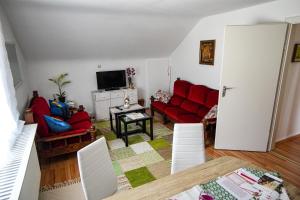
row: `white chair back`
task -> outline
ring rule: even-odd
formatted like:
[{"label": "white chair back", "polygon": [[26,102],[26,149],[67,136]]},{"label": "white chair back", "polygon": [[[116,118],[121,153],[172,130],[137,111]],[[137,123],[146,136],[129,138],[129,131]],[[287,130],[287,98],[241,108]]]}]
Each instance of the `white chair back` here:
[{"label": "white chair back", "polygon": [[117,177],[114,172],[112,163],[109,154],[105,138],[103,137],[83,148],[77,152],[77,155],[81,180],[82,185],[86,200],[96,200],[102,199],[111,195],[117,191]]},{"label": "white chair back", "polygon": [[205,162],[205,155],[204,132],[203,123],[181,123],[174,125],[173,143],[172,150],[172,158],[171,175],[179,171],[201,164]]}]

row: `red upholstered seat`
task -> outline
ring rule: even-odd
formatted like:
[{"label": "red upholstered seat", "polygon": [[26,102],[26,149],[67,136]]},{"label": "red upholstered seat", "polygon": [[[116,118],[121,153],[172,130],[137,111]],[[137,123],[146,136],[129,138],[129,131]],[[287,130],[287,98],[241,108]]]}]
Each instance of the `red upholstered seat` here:
[{"label": "red upholstered seat", "polygon": [[86,129],[84,130],[91,128],[92,124],[91,122],[86,120],[87,121],[82,121],[75,123],[72,124],[71,127],[72,125],[72,130],[82,129]]},{"label": "red upholstered seat", "polygon": [[197,113],[199,108],[199,104],[193,102],[189,100],[184,100],[184,101],[180,106],[180,108],[186,111],[191,113],[195,113],[195,114]]},{"label": "red upholstered seat", "polygon": [[156,101],[152,102],[152,106],[151,104],[152,107],[160,112],[163,112],[164,110],[167,106],[168,105],[164,103],[159,101]]},{"label": "red upholstered seat", "polygon": [[215,105],[219,104],[218,103],[218,99],[219,91],[217,90],[210,90],[208,94],[206,99],[205,106],[210,109],[211,108]]},{"label": "red upholstered seat", "polygon": [[[33,99],[31,109],[33,113],[34,119],[34,121],[39,124],[38,125],[37,132],[40,137],[49,137],[53,136],[56,137],[58,133],[51,133],[47,124],[45,120],[44,121],[44,116],[46,115],[50,116],[51,115],[49,106],[46,100],[42,97],[35,97],[37,98]],[[84,111],[82,111],[74,114],[67,122],[71,124],[72,128],[72,130],[67,132],[59,133],[60,135],[63,134],[71,135],[73,134],[84,130],[85,131],[91,127],[92,125],[88,113]],[[55,116],[53,117],[60,118],[56,116]]]},{"label": "red upholstered seat", "polygon": [[173,95],[170,100],[170,104],[174,106],[180,106],[181,104],[184,100],[184,98],[176,95]]},{"label": "red upholstered seat", "polygon": [[174,89],[173,94],[181,97],[186,98],[189,92],[190,86],[193,85],[189,82],[184,80],[176,80],[174,83]]},{"label": "red upholstered seat", "polygon": [[173,120],[177,121],[175,120],[177,120],[179,115],[186,114],[188,114],[188,112],[180,108],[171,106],[169,107],[167,107],[164,112],[165,112],[166,115]]},{"label": "red upholstered seat", "polygon": [[90,121],[90,118],[87,112],[82,111],[78,112],[72,115],[70,119],[66,121],[72,125],[79,122],[86,121]]},{"label": "red upholstered seat", "polygon": [[198,111],[197,113],[198,117],[202,118],[201,119],[201,121],[204,117],[209,111],[209,109],[203,106],[201,106]]},{"label": "red upholstered seat", "polygon": [[154,115],[154,110],[157,110],[168,118],[175,122],[184,123],[198,123],[202,121],[204,117],[214,105],[218,104],[218,90],[211,89],[203,85],[193,85],[187,81],[181,80],[176,80],[174,83],[173,95],[170,100],[167,104],[161,102],[153,101],[151,103],[152,112]]},{"label": "red upholstered seat", "polygon": [[200,123],[202,119],[202,117],[201,119],[198,115],[194,114],[182,114],[184,115],[179,115],[177,118],[178,122],[181,123]]},{"label": "red upholstered seat", "polygon": [[209,88],[205,87],[207,86],[199,85],[192,85],[190,88],[189,94],[187,98],[189,100],[202,105],[205,105],[208,92],[209,92]]}]

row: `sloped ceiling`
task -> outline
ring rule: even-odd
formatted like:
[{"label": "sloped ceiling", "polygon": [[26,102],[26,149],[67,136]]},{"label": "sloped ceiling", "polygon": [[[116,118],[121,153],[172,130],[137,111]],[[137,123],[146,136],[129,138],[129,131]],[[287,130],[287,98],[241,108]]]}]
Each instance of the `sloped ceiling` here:
[{"label": "sloped ceiling", "polygon": [[271,0],[2,0],[2,5],[5,10],[17,39],[27,59],[31,60],[72,59],[89,59],[104,58],[111,59],[134,58],[145,58],[169,56],[200,18],[210,15],[220,13],[250,6],[266,2]]}]

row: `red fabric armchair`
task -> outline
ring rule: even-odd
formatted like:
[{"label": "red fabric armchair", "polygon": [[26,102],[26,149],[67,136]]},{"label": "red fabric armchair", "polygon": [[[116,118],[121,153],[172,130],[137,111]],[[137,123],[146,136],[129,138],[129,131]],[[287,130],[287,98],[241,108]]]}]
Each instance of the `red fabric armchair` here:
[{"label": "red fabric armchair", "polygon": [[[68,131],[59,133],[52,133],[44,119],[44,115],[51,116],[50,109],[46,100],[42,97],[35,97],[31,102],[31,107],[25,111],[25,121],[28,123],[36,123],[38,124],[36,140],[39,156],[44,157],[51,157],[68,153],[74,152],[80,149],[95,140],[95,129],[93,126],[89,116],[87,112],[83,111],[78,112],[72,115],[67,121],[72,127],[72,129]],[[58,119],[59,117],[54,116]]]},{"label": "red fabric armchair", "polygon": [[203,118],[209,111],[212,107],[218,103],[218,91],[207,87],[203,85],[195,85],[187,81],[178,79],[174,83],[174,88],[173,95],[168,103],[164,103],[159,101],[155,101],[153,97],[151,99],[151,113],[153,117],[155,111],[162,114],[165,120],[169,119],[174,122],[179,123],[197,123],[202,122]]}]

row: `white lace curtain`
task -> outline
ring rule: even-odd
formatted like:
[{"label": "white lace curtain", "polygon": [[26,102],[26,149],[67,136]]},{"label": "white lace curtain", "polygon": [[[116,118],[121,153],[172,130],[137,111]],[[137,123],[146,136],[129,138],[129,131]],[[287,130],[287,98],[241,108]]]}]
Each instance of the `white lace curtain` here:
[{"label": "white lace curtain", "polygon": [[3,35],[3,31],[1,21],[0,22],[0,167],[6,164],[11,156],[10,149],[13,145],[15,140],[18,133],[18,122],[19,114],[17,110],[17,104],[15,96],[15,89],[13,84],[13,80],[10,68],[7,54],[5,46],[5,40]]}]

